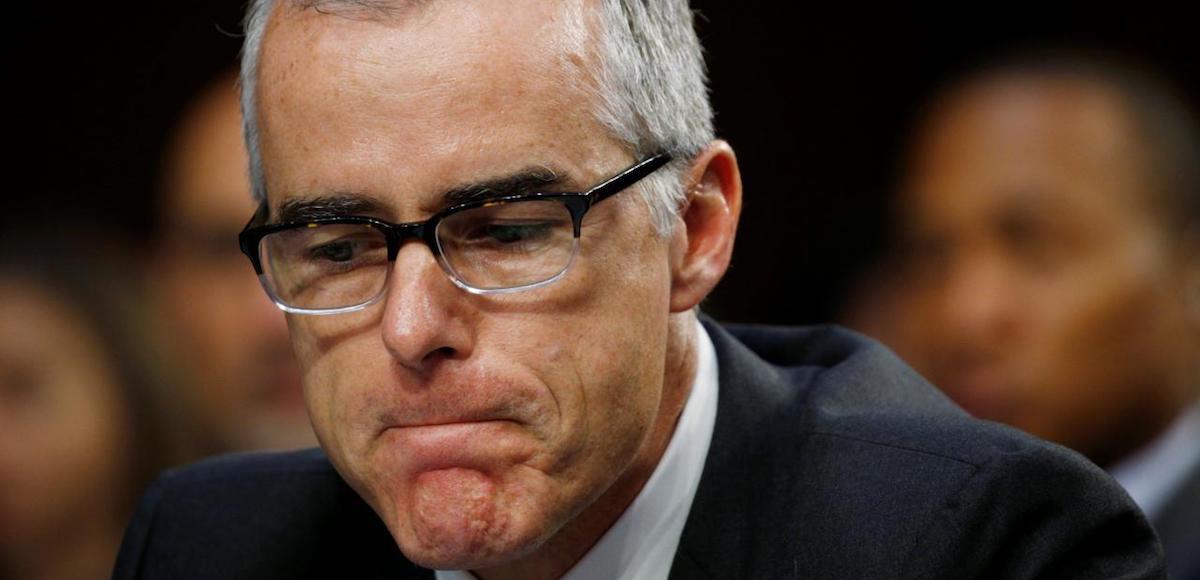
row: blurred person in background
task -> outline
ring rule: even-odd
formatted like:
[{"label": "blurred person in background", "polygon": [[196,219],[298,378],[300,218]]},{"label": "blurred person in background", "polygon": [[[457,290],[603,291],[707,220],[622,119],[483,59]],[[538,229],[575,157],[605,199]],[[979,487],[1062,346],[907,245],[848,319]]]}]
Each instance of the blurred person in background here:
[{"label": "blurred person in background", "polygon": [[157,214],[158,229],[149,271],[155,305],[173,334],[175,354],[189,372],[198,410],[213,438],[212,450],[288,449],[316,445],[303,403],[300,378],[292,356],[284,315],[265,296],[253,272],[238,249],[237,234],[254,211],[234,72],[215,79],[185,110],[164,155]]},{"label": "blurred person in background", "polygon": [[195,457],[188,422],[180,410],[187,404],[176,397],[137,292],[130,285],[135,276],[117,260],[118,255],[95,236],[71,238],[76,243],[8,231],[0,250],[0,413],[0,577],[8,579],[94,579],[108,576],[123,530],[146,483],[160,470]]},{"label": "blurred person in background", "polygon": [[850,323],[882,339],[968,411],[980,417],[1006,423],[1077,450],[1113,474],[1158,527],[1174,578],[1200,579],[1200,275],[1200,151],[1194,118],[1175,96],[1145,70],[1094,56],[1061,54],[1018,57],[977,72],[944,89],[922,117],[902,168],[897,207],[902,258],[874,289]]}]

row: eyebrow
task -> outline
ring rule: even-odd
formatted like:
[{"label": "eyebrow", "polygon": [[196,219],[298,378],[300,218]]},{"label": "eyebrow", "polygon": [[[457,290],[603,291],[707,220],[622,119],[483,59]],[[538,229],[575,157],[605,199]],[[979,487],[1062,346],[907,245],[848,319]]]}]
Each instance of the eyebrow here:
[{"label": "eyebrow", "polygon": [[[559,190],[569,182],[563,173],[546,166],[532,166],[510,174],[452,188],[440,194],[440,206],[444,208],[475,201]],[[387,204],[368,194],[346,192],[323,196],[290,199],[281,203],[274,218],[278,223],[299,222],[364,214],[387,215]]]},{"label": "eyebrow", "polygon": [[558,189],[564,186],[568,181],[563,174],[545,166],[536,166],[523,169],[511,174],[450,189],[442,193],[441,197],[445,208],[464,203],[510,196],[548,192],[547,189]]},{"label": "eyebrow", "polygon": [[382,203],[370,196],[354,193],[340,193],[332,195],[309,198],[290,199],[282,203],[277,211],[276,220],[280,223],[312,221],[319,219],[341,217],[352,215],[377,214],[383,211],[384,207]]}]

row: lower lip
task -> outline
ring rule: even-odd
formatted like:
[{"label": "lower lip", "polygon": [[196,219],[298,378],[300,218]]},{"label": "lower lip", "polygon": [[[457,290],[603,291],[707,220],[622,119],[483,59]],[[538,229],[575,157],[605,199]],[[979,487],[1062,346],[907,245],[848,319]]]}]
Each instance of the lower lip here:
[{"label": "lower lip", "polygon": [[392,427],[385,430],[381,436],[389,445],[401,463],[416,471],[426,471],[459,467],[468,467],[483,469],[495,466],[511,453],[513,442],[512,431],[517,428],[517,424],[507,420],[490,420],[430,425]]}]

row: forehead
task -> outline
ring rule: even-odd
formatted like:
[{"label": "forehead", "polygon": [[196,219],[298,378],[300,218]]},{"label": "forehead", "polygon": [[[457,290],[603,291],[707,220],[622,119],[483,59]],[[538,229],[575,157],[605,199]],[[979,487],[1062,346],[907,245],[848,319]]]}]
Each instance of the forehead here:
[{"label": "forehead", "polygon": [[1083,208],[1104,209],[1119,209],[1121,213],[1145,202],[1149,185],[1146,172],[1145,154],[1136,126],[1115,91],[1082,80],[1014,77],[993,79],[960,89],[935,109],[917,139],[911,155],[903,198],[916,219],[936,217],[939,212],[960,214],[1014,204]]},{"label": "forehead", "polygon": [[232,77],[222,77],[192,104],[181,120],[164,161],[162,191],[164,198],[162,219],[168,224],[219,227],[224,230],[235,230],[241,226],[253,209],[236,87]]},{"label": "forehead", "polygon": [[419,190],[541,163],[558,163],[587,149],[597,132],[591,106],[591,79],[586,35],[574,17],[577,7],[571,3],[522,0],[500,3],[445,0],[421,5],[391,18],[375,19],[334,15],[279,4],[268,25],[260,67],[258,100],[265,172],[269,191],[320,186],[325,180],[342,180],[340,187],[371,190],[402,180]]}]

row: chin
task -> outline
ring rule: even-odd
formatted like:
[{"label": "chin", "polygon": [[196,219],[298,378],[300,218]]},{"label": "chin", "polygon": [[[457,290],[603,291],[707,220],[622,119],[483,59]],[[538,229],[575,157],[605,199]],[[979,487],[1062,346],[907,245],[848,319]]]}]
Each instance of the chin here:
[{"label": "chin", "polygon": [[397,545],[409,560],[423,567],[440,570],[478,570],[494,567],[518,560],[535,552],[543,543],[540,537],[522,537],[518,534],[496,533],[487,525],[448,528],[421,522],[418,528],[399,533],[392,533]]},{"label": "chin", "polygon": [[492,479],[476,471],[465,469],[448,469],[420,474],[412,489],[404,513],[393,514],[391,532],[402,552],[414,563],[429,568],[470,570],[492,567],[519,559],[537,550],[551,534],[542,526],[535,526],[531,514],[523,510],[523,500],[511,501]]}]

